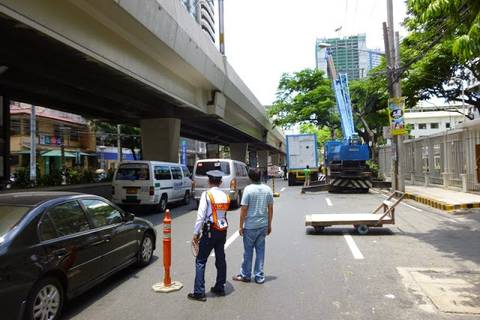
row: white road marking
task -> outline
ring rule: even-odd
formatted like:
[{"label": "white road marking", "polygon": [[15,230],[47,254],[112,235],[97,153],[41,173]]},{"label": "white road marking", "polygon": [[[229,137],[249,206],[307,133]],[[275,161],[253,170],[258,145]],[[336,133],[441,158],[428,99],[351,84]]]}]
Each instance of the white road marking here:
[{"label": "white road marking", "polygon": [[281,188],[280,192],[282,192],[287,188],[284,187],[282,188]]},{"label": "white road marking", "polygon": [[357,246],[351,235],[347,234],[344,234],[344,237],[354,258],[359,260],[364,259],[364,257]]},{"label": "white road marking", "polygon": [[333,206],[333,205],[330,199],[328,197],[326,198],[325,199],[325,200],[328,206]]},{"label": "white road marking", "polygon": [[[238,230],[228,238],[224,246],[224,249],[227,249],[239,236],[239,232]],[[215,256],[215,254],[213,250],[210,255],[211,257]]]}]

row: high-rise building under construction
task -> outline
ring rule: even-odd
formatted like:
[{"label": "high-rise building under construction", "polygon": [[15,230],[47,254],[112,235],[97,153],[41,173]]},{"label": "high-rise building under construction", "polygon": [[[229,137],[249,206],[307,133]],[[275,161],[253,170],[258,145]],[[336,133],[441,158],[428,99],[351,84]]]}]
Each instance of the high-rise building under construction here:
[{"label": "high-rise building under construction", "polygon": [[366,45],[366,34],[358,34],[358,35],[341,38],[320,38],[316,40],[316,45],[315,49],[316,53],[316,67],[321,70],[327,73],[327,64],[325,58],[326,54],[326,50],[329,50],[334,62],[337,72],[348,74],[348,78],[352,80],[366,77],[369,71],[380,63],[380,56],[383,54],[376,50],[369,50]]}]

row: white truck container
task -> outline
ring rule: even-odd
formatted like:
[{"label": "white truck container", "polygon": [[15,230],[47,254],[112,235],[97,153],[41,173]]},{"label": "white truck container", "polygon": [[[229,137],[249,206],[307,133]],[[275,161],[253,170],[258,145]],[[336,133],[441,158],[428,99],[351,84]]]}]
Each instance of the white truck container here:
[{"label": "white truck container", "polygon": [[312,173],[312,181],[317,180],[319,168],[318,167],[318,159],[317,138],[315,134],[299,134],[295,135],[286,135],[288,182],[289,187],[300,182],[305,180],[304,169],[308,166]]}]

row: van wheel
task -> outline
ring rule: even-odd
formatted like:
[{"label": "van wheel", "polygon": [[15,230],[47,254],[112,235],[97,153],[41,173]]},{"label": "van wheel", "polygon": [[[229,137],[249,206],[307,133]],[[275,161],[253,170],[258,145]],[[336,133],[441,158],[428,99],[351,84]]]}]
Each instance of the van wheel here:
[{"label": "van wheel", "polygon": [[33,288],[28,298],[26,309],[26,319],[49,319],[56,320],[60,318],[60,314],[63,306],[64,298],[64,292],[63,287],[57,279],[52,277],[47,277],[40,280]]},{"label": "van wheel", "polygon": [[161,212],[159,213],[164,213],[166,210],[167,209],[168,197],[166,194],[163,194],[160,200],[158,206],[158,210]]},{"label": "van wheel", "polygon": [[184,205],[189,205],[191,201],[191,199],[190,192],[188,191],[186,191],[182,202],[183,202]]}]

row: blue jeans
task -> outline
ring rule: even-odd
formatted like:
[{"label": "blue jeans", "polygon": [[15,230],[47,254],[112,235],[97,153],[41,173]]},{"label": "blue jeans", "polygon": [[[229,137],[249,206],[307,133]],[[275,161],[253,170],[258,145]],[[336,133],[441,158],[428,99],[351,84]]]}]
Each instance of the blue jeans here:
[{"label": "blue jeans", "polygon": [[224,290],[224,286],[226,282],[226,262],[225,258],[224,245],[226,241],[226,231],[219,231],[212,229],[211,232],[211,238],[207,238],[206,234],[201,237],[199,245],[199,252],[196,258],[196,272],[194,286],[194,293],[204,295],[205,293],[205,269],[208,258],[213,249],[215,253],[215,264],[217,272],[216,282],[214,286],[217,290]]},{"label": "blue jeans", "polygon": [[244,255],[240,273],[245,278],[249,279],[251,278],[253,251],[255,248],[255,258],[254,271],[255,281],[262,283],[265,281],[264,267],[265,245],[265,238],[268,231],[268,227],[260,227],[262,228],[250,229],[243,229]]}]

